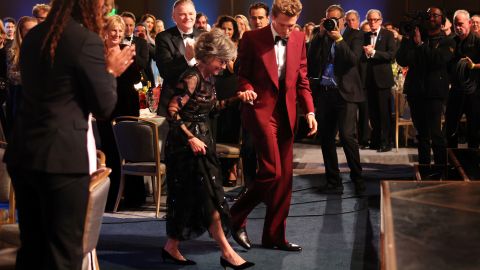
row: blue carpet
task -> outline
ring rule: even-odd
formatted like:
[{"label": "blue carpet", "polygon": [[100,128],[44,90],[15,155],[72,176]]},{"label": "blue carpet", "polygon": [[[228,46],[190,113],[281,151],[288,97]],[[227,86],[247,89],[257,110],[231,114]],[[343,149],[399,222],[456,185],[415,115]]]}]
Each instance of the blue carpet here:
[{"label": "blue carpet", "polygon": [[[314,174],[294,177],[292,204],[287,224],[287,236],[289,241],[303,245],[303,252],[295,253],[260,248],[261,234],[265,209],[264,205],[259,205],[249,216],[247,229],[254,246],[250,251],[245,251],[230,239],[233,246],[245,259],[256,263],[255,269],[275,270],[284,269],[329,269],[378,269],[379,223],[380,219],[379,208],[380,199],[379,190],[379,179],[411,179],[413,175],[411,167],[403,165],[389,165],[365,164],[366,196],[353,196],[353,185],[348,178],[348,174],[342,175],[345,188],[344,195],[324,195],[317,192],[317,188],[324,180],[323,175]],[[186,257],[197,262],[196,266],[181,267],[168,263],[163,263],[160,256],[162,247],[166,240],[164,221],[155,219],[133,219],[105,218],[97,248],[101,269],[221,269],[219,262],[220,252],[214,241],[206,234],[197,239],[181,243],[180,249]],[[227,195],[233,196],[235,191]]]}]

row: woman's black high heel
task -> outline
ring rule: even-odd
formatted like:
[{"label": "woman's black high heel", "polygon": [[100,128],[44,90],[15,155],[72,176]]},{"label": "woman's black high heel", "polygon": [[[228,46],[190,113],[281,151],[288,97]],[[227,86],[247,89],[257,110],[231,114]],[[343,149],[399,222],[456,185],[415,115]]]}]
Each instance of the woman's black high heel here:
[{"label": "woman's black high heel", "polygon": [[222,257],[220,257],[220,263],[222,267],[226,270],[228,268],[226,267],[231,268],[235,270],[240,270],[249,268],[255,265],[254,263],[247,261],[240,265],[234,265]]},{"label": "woman's black high heel", "polygon": [[164,262],[167,260],[169,260],[178,265],[196,265],[196,262],[191,260],[185,259],[187,260],[181,260],[177,259],[174,257],[163,248],[162,247],[162,252],[161,256]]}]

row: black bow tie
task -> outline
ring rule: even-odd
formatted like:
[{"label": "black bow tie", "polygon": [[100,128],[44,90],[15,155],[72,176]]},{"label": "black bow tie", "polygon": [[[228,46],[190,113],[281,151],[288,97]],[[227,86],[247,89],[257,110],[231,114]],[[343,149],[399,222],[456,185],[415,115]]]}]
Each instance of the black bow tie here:
[{"label": "black bow tie", "polygon": [[377,32],[370,32],[370,36],[377,36]]},{"label": "black bow tie", "polygon": [[192,33],[190,34],[182,34],[182,38],[184,39],[189,38],[194,39],[194,34]]},{"label": "black bow tie", "polygon": [[132,37],[130,36],[125,36],[124,39],[128,41],[131,41],[132,39]]},{"label": "black bow tie", "polygon": [[283,38],[279,36],[275,36],[275,38],[274,43],[277,44],[279,42],[283,43],[281,44],[285,46],[286,46],[288,39],[289,38]]}]

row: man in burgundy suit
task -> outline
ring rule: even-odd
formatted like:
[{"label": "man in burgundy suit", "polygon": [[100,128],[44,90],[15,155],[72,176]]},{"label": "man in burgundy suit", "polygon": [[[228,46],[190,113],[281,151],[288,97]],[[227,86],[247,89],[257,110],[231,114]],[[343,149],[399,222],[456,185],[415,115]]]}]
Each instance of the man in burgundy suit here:
[{"label": "man in burgundy suit", "polygon": [[311,135],[316,132],[317,124],[314,114],[314,108],[309,83],[307,77],[305,38],[303,32],[292,32],[293,28],[302,9],[302,5],[299,0],[280,1],[275,0],[272,9],[272,23],[267,27],[244,33],[239,51],[240,68],[239,73],[239,91],[254,90],[257,95],[256,100],[242,108],[242,123],[253,138],[258,157],[259,169],[255,180],[250,185],[247,192],[231,207],[233,237],[242,247],[249,249],[251,245],[245,230],[247,215],[261,202],[265,203],[267,207],[262,240],[262,247],[273,248],[290,251],[301,251],[301,247],[286,240],[285,235],[286,219],[288,215],[291,197],[293,170],[293,136],[296,120],[296,106],[297,100],[307,114],[307,119]]}]

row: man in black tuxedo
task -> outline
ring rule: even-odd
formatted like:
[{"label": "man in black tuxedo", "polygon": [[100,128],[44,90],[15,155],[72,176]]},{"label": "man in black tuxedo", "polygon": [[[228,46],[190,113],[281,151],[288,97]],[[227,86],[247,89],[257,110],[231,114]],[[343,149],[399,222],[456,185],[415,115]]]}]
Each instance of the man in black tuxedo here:
[{"label": "man in black tuxedo", "polygon": [[155,41],[156,47],[155,59],[160,75],[164,80],[161,93],[160,101],[157,112],[161,116],[166,116],[166,111],[171,98],[173,95],[176,84],[180,76],[187,68],[196,64],[194,56],[194,41],[196,37],[202,33],[202,31],[194,28],[196,13],[193,1],[189,0],[177,0],[173,6],[173,12],[172,16],[176,24],[176,26],[170,28],[158,34]]},{"label": "man in black tuxedo", "polygon": [[[82,266],[83,252],[83,234],[88,202],[90,175],[96,168],[96,154],[90,114],[99,119],[108,118],[114,108],[117,99],[115,76],[119,76],[132,62],[134,51],[131,47],[118,52],[109,50],[106,57],[104,44],[97,33],[103,26],[96,23],[101,21],[103,0],[92,1],[87,4],[78,5],[79,0],[72,0],[78,7],[69,14],[64,14],[70,2],[59,0],[52,0],[52,11],[44,22],[31,30],[26,36],[21,49],[20,68],[23,84],[23,99],[5,155],[5,161],[14,186],[17,205],[21,244],[17,256],[16,269],[65,269],[80,270]],[[97,11],[86,18],[82,15],[92,11]]]},{"label": "man in black tuxedo", "polygon": [[146,40],[139,37],[133,35],[136,22],[136,18],[134,14],[130,12],[122,12],[121,16],[125,24],[125,34],[124,39],[121,43],[130,46],[134,44],[136,52],[135,58],[135,62],[138,67],[144,72],[148,65],[149,61],[149,49]]},{"label": "man in black tuxedo", "polygon": [[371,29],[371,33],[366,33],[364,37],[364,52],[362,57],[362,61],[365,66],[365,71],[363,77],[367,91],[369,109],[370,121],[372,127],[371,142],[371,148],[375,149],[379,152],[387,152],[391,150],[390,137],[390,132],[391,112],[390,108],[391,102],[391,88],[394,84],[393,73],[391,64],[394,60],[396,49],[394,36],[391,31],[381,28],[382,22],[382,15],[380,10],[372,9],[367,12],[366,18]]},{"label": "man in black tuxedo", "polygon": [[356,133],[357,102],[365,101],[358,67],[362,51],[362,35],[360,31],[345,26],[344,11],[339,5],[332,5],[326,9],[326,18],[336,20],[338,25],[333,31],[326,31],[323,26],[323,22],[311,42],[308,54],[308,74],[313,92],[322,150],[326,171],[327,185],[321,188],[321,192],[343,194],[343,187],[339,172],[335,141],[337,126],[350,170],[350,176],[355,185],[355,193],[362,193],[365,188],[362,176],[362,170]]}]

